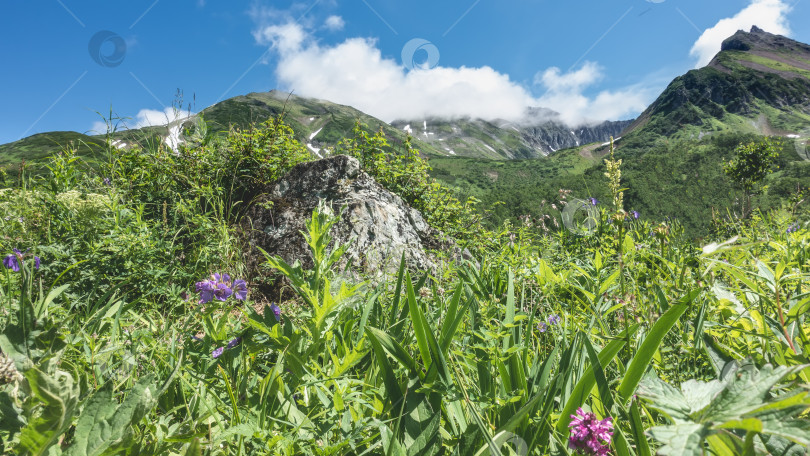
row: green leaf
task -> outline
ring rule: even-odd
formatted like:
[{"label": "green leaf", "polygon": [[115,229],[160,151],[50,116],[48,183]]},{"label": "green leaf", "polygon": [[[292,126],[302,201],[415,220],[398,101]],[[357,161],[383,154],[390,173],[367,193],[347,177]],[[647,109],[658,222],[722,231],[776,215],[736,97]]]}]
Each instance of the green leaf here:
[{"label": "green leaf", "polygon": [[372,327],[366,327],[366,333],[369,339],[382,375],[387,395],[391,402],[392,407],[398,407],[403,401],[402,391],[393,370],[377,335],[377,332],[383,335],[386,335],[377,329],[376,333]]},{"label": "green leaf", "polygon": [[78,405],[80,392],[79,387],[69,373],[58,370],[51,376],[38,369],[33,367],[23,373],[30,387],[32,396],[42,405],[41,413],[30,420],[27,426],[22,429],[19,444],[16,450],[21,453],[25,452],[37,456],[45,454],[56,441],[70,426]]},{"label": "green leaf", "polygon": [[657,320],[645,338],[631,362],[626,372],[618,389],[618,394],[622,404],[626,403],[635,390],[639,382],[648,368],[651,361],[664,337],[688,308],[688,304],[692,302],[699,294],[700,290],[693,290],[681,299],[678,304],[673,306],[663,315]]},{"label": "green leaf", "polygon": [[755,411],[761,407],[768,393],[782,378],[802,370],[805,366],[794,366],[790,367],[782,366],[774,367],[766,364],[758,371],[754,369],[737,371],[737,375],[732,375],[730,381],[726,387],[704,411],[702,415],[714,421],[738,420],[741,415]]},{"label": "green leaf", "polygon": [[639,409],[638,401],[634,399],[630,405],[630,423],[636,445],[637,453],[641,456],[651,456],[650,448],[647,439],[644,434],[644,430]]},{"label": "green leaf", "polygon": [[[560,413],[560,418],[555,429],[561,434],[567,434],[568,430],[568,425],[571,420],[570,416],[584,403],[594,386],[596,381],[593,366],[589,366],[572,391],[570,396],[564,407]],[[615,357],[626,343],[626,340],[637,331],[639,325],[633,325],[620,335],[614,340],[607,344],[599,353],[598,358],[600,366],[605,366]]]},{"label": "green leaf", "polygon": [[701,411],[708,406],[713,398],[725,388],[725,384],[719,381],[701,382],[694,380],[689,380],[681,385],[681,391],[675,388],[651,374],[646,376],[640,384],[637,392],[639,396],[652,402],[651,406],[665,414],[668,418],[676,423],[690,422],[692,413]]},{"label": "green leaf", "polygon": [[408,307],[419,351],[424,364],[425,368],[429,368],[431,358],[426,333],[428,330],[424,316],[421,309],[416,301],[415,293],[411,279],[410,274],[406,273],[406,288]]},{"label": "green leaf", "polygon": [[709,433],[709,431],[704,425],[696,423],[684,423],[673,425],[652,427],[649,431],[651,436],[665,445],[659,448],[657,454],[664,456],[670,455],[677,456],[703,456],[702,442]]},{"label": "green leaf", "polygon": [[612,410],[614,402],[603,368],[593,347],[588,337],[583,334],[583,340],[591,365],[597,387],[601,400],[604,405],[606,410]]},{"label": "green leaf", "polygon": [[433,411],[427,398],[424,394],[412,392],[415,388],[409,388],[409,393],[406,400],[401,423],[404,429],[404,442],[408,456],[423,455],[428,456],[437,454],[441,449],[441,443],[439,433],[439,428],[441,420],[441,410]]},{"label": "green leaf", "polygon": [[398,360],[403,367],[405,367],[414,375],[421,373],[415,361],[411,356],[397,341],[382,331],[374,327],[366,326],[366,334],[373,337],[382,347],[396,359]]},{"label": "green leaf", "polygon": [[141,378],[128,393],[123,402],[119,405],[113,396],[112,387],[108,385],[95,392],[88,400],[78,419],[72,443],[65,452],[65,456],[96,456],[104,454],[111,450],[123,448],[132,432],[132,427],[142,419],[157,405],[158,399],[165,391],[177,373],[182,362],[182,358],[177,361],[174,371],[161,387],[155,383],[155,377],[151,375]]}]

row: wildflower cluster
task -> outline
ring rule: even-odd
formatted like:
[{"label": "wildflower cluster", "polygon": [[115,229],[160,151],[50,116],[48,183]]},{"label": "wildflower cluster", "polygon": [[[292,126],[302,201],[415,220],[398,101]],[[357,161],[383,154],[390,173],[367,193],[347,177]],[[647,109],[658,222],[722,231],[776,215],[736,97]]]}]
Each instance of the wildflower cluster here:
[{"label": "wildflower cluster", "polygon": [[236,300],[242,300],[246,299],[247,293],[247,286],[245,281],[240,279],[231,281],[231,277],[227,274],[222,274],[214,273],[209,280],[197,282],[195,286],[196,290],[200,295],[200,303],[203,304],[210,302],[215,298],[221,301],[226,301],[232,294]]},{"label": "wildflower cluster", "polygon": [[571,428],[571,435],[569,439],[569,448],[576,450],[579,454],[600,456],[609,454],[610,448],[609,446],[613,435],[612,429],[613,427],[611,416],[599,421],[592,412],[585,413],[581,407],[576,410],[576,415],[571,415],[572,420],[568,427]]},{"label": "wildflower cluster", "polygon": [[799,226],[798,222],[796,222],[792,224],[786,229],[786,233],[789,234],[793,233],[799,230]]},{"label": "wildflower cluster", "polygon": [[40,266],[40,259],[38,256],[34,256],[28,253],[28,250],[22,252],[18,249],[14,248],[13,253],[8,255],[4,257],[3,264],[6,268],[11,269],[16,272],[20,271],[20,266],[26,256],[33,256],[34,262],[34,267],[38,270]]}]

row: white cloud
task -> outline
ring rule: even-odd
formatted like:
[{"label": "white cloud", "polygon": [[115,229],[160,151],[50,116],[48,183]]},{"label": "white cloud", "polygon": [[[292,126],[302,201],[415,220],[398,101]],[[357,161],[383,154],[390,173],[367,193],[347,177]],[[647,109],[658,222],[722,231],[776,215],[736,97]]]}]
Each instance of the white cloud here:
[{"label": "white cloud", "polygon": [[594,62],[585,62],[582,68],[576,71],[562,74],[560,69],[556,67],[552,67],[541,73],[538,73],[535,77],[535,83],[545,86],[550,91],[578,91],[593,84],[602,78],[602,74],[603,68]]},{"label": "white cloud", "polygon": [[452,118],[467,117],[521,121],[530,105],[546,107],[559,111],[566,122],[574,124],[633,116],[645,108],[651,98],[637,88],[630,88],[616,92],[603,91],[591,98],[581,92],[602,78],[602,69],[596,63],[586,63],[580,70],[563,74],[555,67],[536,76],[536,82],[548,92],[538,99],[528,89],[488,66],[473,68],[463,66],[458,68],[438,66],[431,69],[417,69],[408,71],[402,63],[383,56],[374,39],[350,38],[334,45],[322,45],[301,25],[291,22],[260,27],[252,33],[259,44],[270,46],[277,54],[275,73],[281,89],[292,91],[299,95],[324,99],[354,107],[383,120],[416,119],[431,116]]},{"label": "white cloud", "polygon": [[[117,125],[113,125],[117,131],[128,129],[135,129],[152,126],[164,126],[170,123],[187,118],[194,114],[187,111],[177,111],[173,108],[167,106],[163,111],[151,109],[142,109],[132,118],[125,118],[118,122]],[[102,121],[96,121],[93,124],[89,133],[94,134],[105,134],[108,128],[106,123]]]},{"label": "white cloud", "polygon": [[345,22],[342,17],[336,15],[332,15],[327,18],[324,25],[328,30],[333,31],[339,31],[343,29],[345,25]]},{"label": "white cloud", "polygon": [[307,36],[306,31],[298,24],[290,22],[282,25],[273,25],[254,31],[253,35],[255,40],[260,44],[269,45],[277,49],[283,55],[298,52],[301,48]]},{"label": "white cloud", "polygon": [[645,109],[656,94],[656,89],[639,84],[616,91],[602,91],[591,97],[582,94],[586,89],[603,79],[603,69],[595,62],[586,62],[580,69],[563,74],[559,68],[553,67],[535,75],[535,84],[543,87],[548,91],[534,102],[538,105],[559,112],[563,121],[572,125],[583,123],[589,123],[601,120],[619,120],[634,116]]},{"label": "white cloud", "polygon": [[721,19],[718,23],[704,32],[694,44],[690,51],[690,55],[697,59],[696,68],[704,66],[720,51],[722,42],[739,30],[748,30],[755,25],[768,32],[783,35],[791,35],[787,17],[792,7],[782,0],[751,0],[750,4],[733,17]]}]

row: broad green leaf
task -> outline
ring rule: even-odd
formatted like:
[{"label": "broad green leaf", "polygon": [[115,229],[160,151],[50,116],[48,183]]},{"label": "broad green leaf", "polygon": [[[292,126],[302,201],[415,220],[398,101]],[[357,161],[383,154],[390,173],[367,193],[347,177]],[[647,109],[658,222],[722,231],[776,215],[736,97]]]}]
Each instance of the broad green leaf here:
[{"label": "broad green leaf", "polygon": [[428,399],[424,394],[416,393],[411,389],[405,400],[405,409],[403,413],[401,424],[404,430],[403,440],[409,456],[422,455],[436,455],[441,449],[441,442],[439,434],[441,411],[432,411]]},{"label": "broad green leaf", "polygon": [[704,425],[697,423],[684,423],[674,425],[653,427],[648,431],[652,437],[665,445],[658,449],[657,454],[665,456],[703,456],[703,449],[701,443],[710,432]]},{"label": "broad green leaf", "polygon": [[51,376],[33,366],[23,373],[31,389],[31,393],[42,406],[41,413],[29,421],[28,425],[23,428],[20,435],[20,441],[17,450],[20,454],[25,453],[37,456],[45,454],[63,433],[71,426],[73,417],[77,411],[80,393],[78,385],[74,383],[73,376],[64,371],[58,370]]}]

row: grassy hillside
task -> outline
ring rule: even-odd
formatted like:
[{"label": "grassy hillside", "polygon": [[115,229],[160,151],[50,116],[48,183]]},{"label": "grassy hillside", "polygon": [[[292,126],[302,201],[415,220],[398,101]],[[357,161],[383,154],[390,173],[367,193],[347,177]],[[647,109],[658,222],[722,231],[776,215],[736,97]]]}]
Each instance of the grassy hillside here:
[{"label": "grassy hillside", "polygon": [[[761,139],[760,134],[720,133],[699,139],[663,139],[639,148],[631,139],[619,141],[616,156],[622,160],[622,185],[626,188],[625,209],[639,211],[644,217],[654,220],[677,218],[691,237],[703,237],[709,234],[713,212],[724,215],[730,210],[739,213],[741,192],[722,170],[723,160],[731,159],[736,145]],[[582,199],[593,197],[605,202],[610,200],[604,174],[606,170],[603,161],[608,147],[590,146],[562,151],[546,159],[538,159],[507,161],[432,158],[430,162],[433,167],[432,175],[444,183],[457,189],[461,195],[477,197],[492,213],[490,220],[493,227],[508,218],[516,219],[523,215],[539,216],[550,210],[548,204],[558,201],[559,189],[573,190],[571,196]],[[755,203],[764,209],[777,207],[797,194],[797,189],[810,188],[810,163],[797,156],[794,141],[784,141],[777,170],[767,178],[763,192],[755,198]]]},{"label": "grassy hillside", "polygon": [[42,170],[44,165],[52,155],[72,146],[76,149],[77,155],[88,162],[92,162],[98,159],[106,149],[104,140],[75,132],[66,131],[64,132],[52,132],[36,134],[11,143],[0,145],[0,166],[6,169],[8,173],[15,175],[19,172],[19,168],[24,160],[27,168],[33,173]]}]

